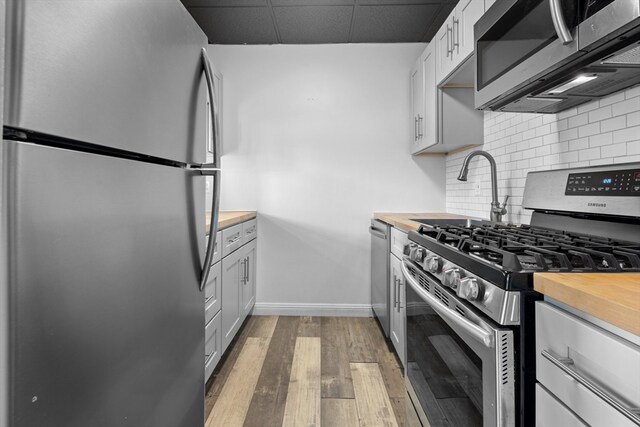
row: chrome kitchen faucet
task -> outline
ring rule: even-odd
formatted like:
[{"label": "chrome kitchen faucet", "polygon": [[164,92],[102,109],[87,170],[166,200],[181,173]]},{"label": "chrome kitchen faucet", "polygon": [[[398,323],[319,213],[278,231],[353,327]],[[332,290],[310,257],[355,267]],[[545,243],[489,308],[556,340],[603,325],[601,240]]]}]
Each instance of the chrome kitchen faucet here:
[{"label": "chrome kitchen faucet", "polygon": [[494,222],[502,222],[502,216],[507,213],[506,207],[509,196],[507,195],[502,206],[498,201],[497,178],[496,164],[493,157],[485,151],[481,150],[477,150],[468,154],[465,158],[459,175],[457,179],[460,181],[467,181],[467,177],[470,160],[474,157],[479,155],[484,157],[489,161],[491,169],[492,198],[490,214],[490,220]]}]

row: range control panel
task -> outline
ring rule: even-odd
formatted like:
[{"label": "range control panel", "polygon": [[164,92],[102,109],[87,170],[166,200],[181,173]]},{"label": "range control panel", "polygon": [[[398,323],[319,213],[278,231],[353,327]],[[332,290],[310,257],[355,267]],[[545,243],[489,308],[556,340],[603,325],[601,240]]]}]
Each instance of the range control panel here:
[{"label": "range control panel", "polygon": [[640,169],[628,169],[624,170],[603,171],[584,173],[575,173],[569,174],[565,191],[565,195],[578,195],[583,196],[587,195],[600,196],[640,196]]}]

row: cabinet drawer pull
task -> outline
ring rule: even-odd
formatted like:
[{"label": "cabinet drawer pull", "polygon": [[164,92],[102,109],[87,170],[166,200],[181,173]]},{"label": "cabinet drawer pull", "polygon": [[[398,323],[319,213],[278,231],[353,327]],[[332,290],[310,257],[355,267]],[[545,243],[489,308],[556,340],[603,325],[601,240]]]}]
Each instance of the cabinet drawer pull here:
[{"label": "cabinet drawer pull", "polygon": [[640,408],[629,408],[608,392],[604,390],[600,387],[573,368],[574,364],[573,359],[566,357],[560,357],[553,355],[550,351],[542,350],[541,355],[568,376],[583,386],[617,410],[633,422],[640,425]]}]

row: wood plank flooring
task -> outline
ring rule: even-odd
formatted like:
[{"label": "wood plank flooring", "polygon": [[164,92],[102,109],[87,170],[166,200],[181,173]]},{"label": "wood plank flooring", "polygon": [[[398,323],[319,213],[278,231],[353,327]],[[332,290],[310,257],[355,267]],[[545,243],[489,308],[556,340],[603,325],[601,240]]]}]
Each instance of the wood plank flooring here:
[{"label": "wood plank flooring", "polygon": [[307,426],[324,427],[415,426],[418,419],[410,411],[399,362],[374,318],[300,317],[250,316],[246,321],[207,385],[205,404],[206,427],[229,426],[261,427],[280,426],[303,427]]}]

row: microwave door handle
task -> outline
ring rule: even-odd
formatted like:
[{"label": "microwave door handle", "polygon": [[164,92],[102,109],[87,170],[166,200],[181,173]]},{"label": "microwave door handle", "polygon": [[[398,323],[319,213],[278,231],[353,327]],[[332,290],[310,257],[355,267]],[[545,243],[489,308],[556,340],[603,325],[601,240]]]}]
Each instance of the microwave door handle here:
[{"label": "microwave door handle", "polygon": [[562,43],[566,45],[573,41],[573,37],[569,29],[566,24],[563,14],[562,9],[562,0],[550,0],[550,8],[552,20],[557,34]]},{"label": "microwave door handle", "polygon": [[407,260],[403,259],[401,266],[402,272],[404,277],[414,291],[438,313],[442,317],[450,321],[463,329],[475,339],[488,348],[494,348],[495,344],[494,335],[486,330],[473,323],[445,305],[435,297],[425,290],[411,275],[408,270],[407,264]]},{"label": "microwave door handle", "polygon": [[219,132],[218,113],[218,108],[215,93],[213,74],[211,64],[206,51],[206,48],[202,48],[202,59],[205,76],[210,102],[213,108],[210,108],[213,131],[211,135],[213,142],[212,146],[214,159],[212,164],[201,165],[201,175],[213,175],[214,184],[213,188],[211,212],[211,221],[209,229],[209,238],[205,254],[205,258],[201,273],[199,288],[202,292],[208,279],[214,254],[219,217],[220,193],[220,181],[221,177],[220,164]]}]

